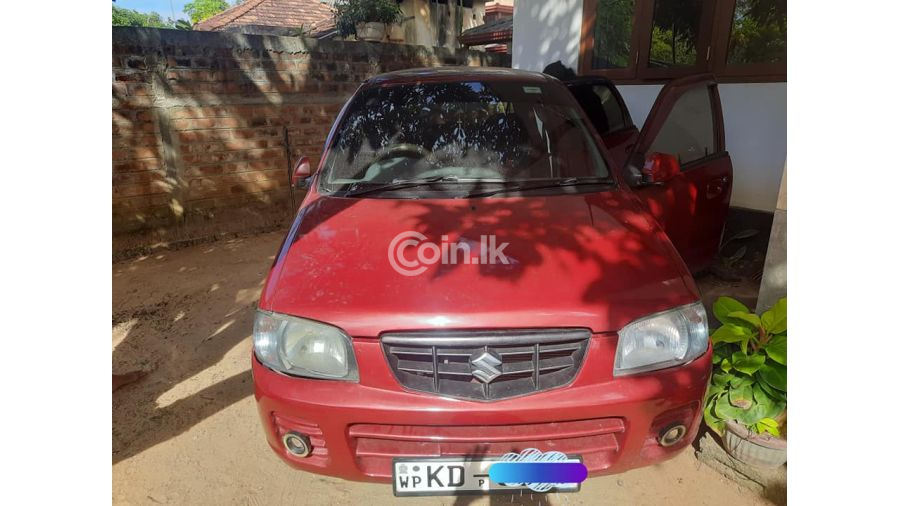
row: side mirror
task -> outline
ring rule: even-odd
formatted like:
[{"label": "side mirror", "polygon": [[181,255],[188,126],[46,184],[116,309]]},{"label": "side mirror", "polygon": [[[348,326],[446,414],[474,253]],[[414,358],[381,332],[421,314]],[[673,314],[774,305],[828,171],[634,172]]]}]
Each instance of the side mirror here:
[{"label": "side mirror", "polygon": [[291,184],[293,188],[306,188],[309,183],[309,179],[311,175],[311,169],[308,157],[302,156],[297,162],[292,173]]},{"label": "side mirror", "polygon": [[680,163],[676,157],[669,154],[661,153],[652,153],[647,159],[641,171],[644,184],[661,184],[670,180],[681,173]]}]

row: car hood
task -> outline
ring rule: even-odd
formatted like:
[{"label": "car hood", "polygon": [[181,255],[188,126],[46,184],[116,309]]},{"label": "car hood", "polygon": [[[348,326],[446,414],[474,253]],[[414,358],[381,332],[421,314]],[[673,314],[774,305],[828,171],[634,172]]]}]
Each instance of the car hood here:
[{"label": "car hood", "polygon": [[[272,268],[260,302],[260,308],[331,323],[358,337],[376,337],[383,331],[444,328],[585,327],[597,332],[618,330],[628,322],[651,313],[695,301],[700,297],[686,268],[657,223],[648,217],[627,189],[597,193],[530,197],[430,200],[317,197],[308,202],[300,212]],[[388,252],[397,235],[414,232],[424,235],[426,242],[454,244],[467,243],[481,263],[433,264],[417,275],[403,275],[393,268]],[[509,263],[484,263],[491,255],[480,253],[481,236],[492,236]],[[408,264],[416,260],[416,248],[403,249]]]}]

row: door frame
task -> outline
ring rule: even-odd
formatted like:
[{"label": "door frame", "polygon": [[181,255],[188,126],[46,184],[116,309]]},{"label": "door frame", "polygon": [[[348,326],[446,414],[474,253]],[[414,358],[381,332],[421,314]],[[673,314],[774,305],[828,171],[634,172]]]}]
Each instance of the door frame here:
[{"label": "door frame", "polygon": [[679,98],[686,92],[702,84],[706,85],[713,115],[715,152],[682,165],[682,170],[689,170],[693,166],[727,152],[725,139],[723,114],[716,80],[712,74],[705,73],[675,79],[666,84],[659,93],[641,129],[637,143],[628,158],[629,163],[639,168],[643,166],[648,151]]}]

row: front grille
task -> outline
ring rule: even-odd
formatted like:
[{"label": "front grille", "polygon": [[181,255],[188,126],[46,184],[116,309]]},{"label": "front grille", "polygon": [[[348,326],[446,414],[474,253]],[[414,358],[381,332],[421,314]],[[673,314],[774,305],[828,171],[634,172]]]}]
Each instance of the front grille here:
[{"label": "front grille", "polygon": [[393,333],[382,335],[382,341],[387,359],[396,377],[403,386],[412,390],[474,400],[495,400],[524,395],[566,385],[574,379],[582,363],[590,337],[590,331],[586,329],[530,329],[510,331],[432,331]]},{"label": "front grille", "polygon": [[493,426],[489,425],[467,426],[433,426],[358,424],[351,425],[348,431],[353,451],[360,469],[367,475],[380,477],[391,476],[391,460],[396,457],[498,457],[508,452],[520,452],[528,448],[537,448],[543,451],[559,451],[566,454],[579,455],[590,472],[596,472],[610,467],[618,456],[625,433],[625,424],[623,418],[599,418],[582,420]]}]

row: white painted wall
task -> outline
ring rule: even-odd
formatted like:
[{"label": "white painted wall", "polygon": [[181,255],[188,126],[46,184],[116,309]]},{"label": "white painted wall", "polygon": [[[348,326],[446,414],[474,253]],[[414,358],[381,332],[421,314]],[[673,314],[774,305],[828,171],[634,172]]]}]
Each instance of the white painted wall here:
[{"label": "white painted wall", "polygon": [[781,181],[786,161],[787,124],[786,115],[787,83],[776,83],[719,84],[719,92],[723,107],[727,149],[730,153],[734,168],[734,186],[731,205],[771,212],[775,210]]},{"label": "white painted wall", "polygon": [[[774,212],[786,157],[786,83],[719,84],[726,134],[726,146],[730,153],[734,169],[734,182],[731,206]],[[549,63],[559,60],[573,69],[577,69],[582,17],[582,0],[517,0],[515,4],[512,62],[514,68],[540,71]],[[662,85],[625,85],[618,87],[626,101],[635,124],[642,125]]]},{"label": "white painted wall", "polygon": [[577,62],[582,20],[582,0],[515,0],[514,9],[512,51],[512,68],[541,71],[548,63],[560,60],[567,66],[577,69]]}]

